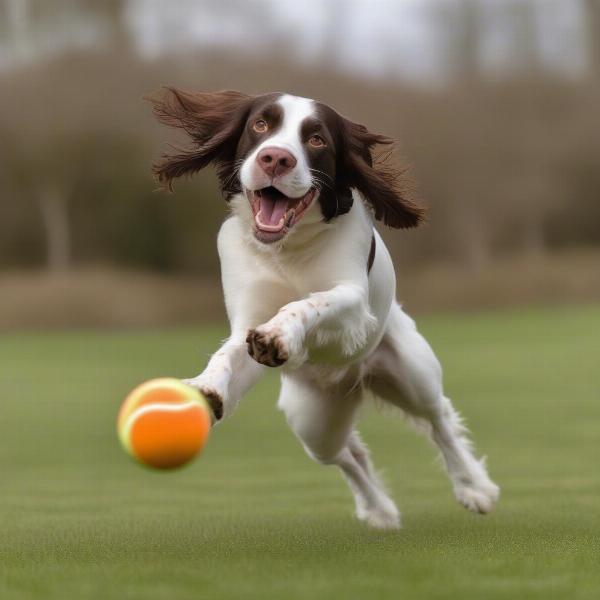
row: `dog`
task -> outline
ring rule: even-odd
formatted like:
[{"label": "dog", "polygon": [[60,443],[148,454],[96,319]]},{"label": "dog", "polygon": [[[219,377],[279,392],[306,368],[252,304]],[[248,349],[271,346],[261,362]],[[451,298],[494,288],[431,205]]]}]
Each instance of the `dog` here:
[{"label": "dog", "polygon": [[154,113],[161,123],[184,130],[192,145],[164,154],[153,168],[159,182],[170,190],[174,179],[197,172],[211,164],[216,167],[221,190],[232,211],[217,234],[223,287],[231,334],[198,376],[184,381],[200,390],[210,403],[214,423],[232,414],[241,398],[269,368],[280,368],[281,386],[278,405],[309,456],[320,463],[339,466],[354,496],[357,518],[376,528],[392,529],[400,527],[400,513],[375,472],[367,448],[356,429],[357,411],[366,398],[376,397],[401,409],[424,430],[438,447],[458,501],[473,513],[489,513],[498,498],[500,489],[488,476],[484,460],[476,460],[460,417],[443,391],[441,366],[430,347],[395,299],[395,272],[388,250],[375,228],[375,220],[394,228],[413,228],[424,220],[424,211],[402,188],[402,171],[387,160],[376,160],[375,147],[391,145],[392,140],[344,117],[324,103],[281,92],[252,96],[233,91],[206,93],[166,88],[161,96],[152,100]]}]

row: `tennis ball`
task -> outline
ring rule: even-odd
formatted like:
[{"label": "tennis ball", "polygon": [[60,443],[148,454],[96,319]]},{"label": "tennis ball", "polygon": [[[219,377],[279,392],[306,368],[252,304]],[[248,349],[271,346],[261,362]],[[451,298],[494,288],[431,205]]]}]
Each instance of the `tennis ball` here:
[{"label": "tennis ball", "polygon": [[130,392],[124,401],[118,415],[117,428],[120,441],[126,452],[143,464],[158,469],[170,469],[179,467],[187,463],[201,451],[207,440],[211,424],[210,409],[205,399],[199,391],[173,378],[158,378],[143,383]]}]

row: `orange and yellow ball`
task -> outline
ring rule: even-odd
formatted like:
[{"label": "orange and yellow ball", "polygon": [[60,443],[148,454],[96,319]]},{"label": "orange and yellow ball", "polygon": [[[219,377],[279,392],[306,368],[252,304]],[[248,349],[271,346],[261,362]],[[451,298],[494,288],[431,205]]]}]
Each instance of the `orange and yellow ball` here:
[{"label": "orange and yellow ball", "polygon": [[174,378],[161,378],[148,381],[138,386],[127,396],[122,405],[118,416],[117,427],[119,438],[126,452],[143,464],[158,469],[170,469],[179,467],[187,463],[202,450],[208,438],[211,424],[210,409],[205,399],[199,391]]}]

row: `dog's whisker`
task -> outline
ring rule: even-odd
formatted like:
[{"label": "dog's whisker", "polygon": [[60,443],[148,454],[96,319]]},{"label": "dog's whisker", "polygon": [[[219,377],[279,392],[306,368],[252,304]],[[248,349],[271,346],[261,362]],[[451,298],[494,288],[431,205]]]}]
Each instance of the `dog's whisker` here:
[{"label": "dog's whisker", "polygon": [[333,177],[327,173],[325,173],[325,172],[315,168],[309,168],[311,174],[318,174],[324,176],[333,182]]},{"label": "dog's whisker", "polygon": [[332,189],[333,191],[333,186],[326,182],[318,178],[313,175],[313,185],[319,185],[320,189],[324,188]]},{"label": "dog's whisker", "polygon": [[238,176],[242,166],[243,166],[244,159],[239,159],[233,163],[233,167],[232,171],[225,181],[224,183],[224,187],[229,187],[234,181],[237,176]]}]

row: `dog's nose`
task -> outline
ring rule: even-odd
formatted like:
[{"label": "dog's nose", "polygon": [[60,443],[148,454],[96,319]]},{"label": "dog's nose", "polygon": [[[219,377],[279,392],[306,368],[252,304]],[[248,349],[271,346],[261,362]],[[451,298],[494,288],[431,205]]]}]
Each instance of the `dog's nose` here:
[{"label": "dog's nose", "polygon": [[275,147],[266,147],[259,152],[256,160],[264,172],[271,177],[282,176],[286,174],[296,166],[297,160],[291,153],[284,149]]}]

